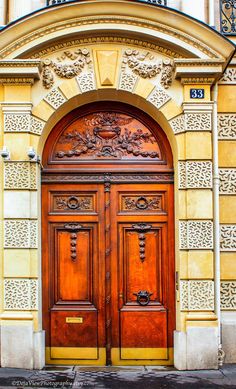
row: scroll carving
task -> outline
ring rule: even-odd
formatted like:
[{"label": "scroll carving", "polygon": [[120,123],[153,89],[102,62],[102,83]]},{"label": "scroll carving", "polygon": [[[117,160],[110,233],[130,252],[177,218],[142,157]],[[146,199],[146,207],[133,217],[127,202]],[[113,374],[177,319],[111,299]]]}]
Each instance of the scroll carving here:
[{"label": "scroll carving", "polygon": [[132,228],[138,232],[139,246],[139,250],[140,258],[141,262],[144,262],[146,257],[145,253],[146,239],[146,235],[145,235],[152,227],[153,226],[148,224],[142,223],[132,224]]},{"label": "scroll carving", "polygon": [[149,158],[154,159],[159,157],[159,149],[151,132],[141,128],[137,128],[137,121],[133,122],[135,119],[126,115],[110,112],[103,112],[91,115],[80,119],[79,125],[73,125],[63,133],[59,139],[55,156],[57,159],[74,158],[79,159],[86,158],[97,159],[111,158],[118,159],[134,157]]},{"label": "scroll carving", "polygon": [[[57,59],[57,62],[47,59],[42,62],[43,69],[42,74],[42,80],[44,88],[49,89],[54,85],[54,81],[55,79],[54,74],[61,78],[70,79],[80,74],[85,67],[91,63],[91,59],[89,51],[85,48],[83,49],[78,49],[74,51],[69,51],[71,50],[64,51],[63,55]],[[66,59],[72,60],[72,62],[63,63]]]}]

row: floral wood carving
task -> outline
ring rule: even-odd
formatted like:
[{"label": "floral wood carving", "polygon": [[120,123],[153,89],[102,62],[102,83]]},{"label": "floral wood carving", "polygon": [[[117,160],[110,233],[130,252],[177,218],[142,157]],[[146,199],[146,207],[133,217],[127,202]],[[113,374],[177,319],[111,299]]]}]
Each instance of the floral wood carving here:
[{"label": "floral wood carving", "polygon": [[55,197],[55,210],[65,210],[69,211],[78,210],[92,210],[93,206],[93,202],[92,197],[85,197],[81,198],[76,196],[72,196],[68,197],[58,196],[59,197]]},{"label": "floral wood carving", "polygon": [[170,87],[172,83],[172,79],[173,75],[174,65],[172,61],[168,59],[161,61],[156,61],[154,56],[150,52],[146,52],[142,54],[137,50],[129,49],[125,51],[123,58],[123,65],[127,65],[133,72],[142,78],[153,78],[160,74],[161,74],[161,78],[160,82],[162,86],[166,89]]},{"label": "floral wood carving", "polygon": [[130,210],[137,210],[141,211],[146,210],[161,210],[161,196],[155,197],[136,196],[134,197],[124,197],[124,202],[123,206],[125,211]]},{"label": "floral wood carving", "polygon": [[107,159],[111,158],[115,159],[130,158],[149,158],[154,159],[160,157],[159,148],[151,132],[147,130],[144,126],[135,119],[127,115],[110,112],[99,112],[101,113],[91,114],[86,117],[80,119],[67,128],[62,134],[58,141],[54,155],[58,159],[71,159],[72,157],[78,159]]},{"label": "floral wood carving", "polygon": [[[78,49],[73,52],[68,50],[64,52],[62,56],[58,58],[58,62],[53,61],[49,59],[44,60],[42,63],[43,68],[42,75],[42,79],[43,85],[46,89],[50,89],[54,84],[54,73],[61,78],[70,79],[80,74],[85,67],[85,65],[89,65],[91,63],[91,59],[90,54],[88,50],[84,48],[85,49]],[[62,63],[67,59],[75,62]]]}]

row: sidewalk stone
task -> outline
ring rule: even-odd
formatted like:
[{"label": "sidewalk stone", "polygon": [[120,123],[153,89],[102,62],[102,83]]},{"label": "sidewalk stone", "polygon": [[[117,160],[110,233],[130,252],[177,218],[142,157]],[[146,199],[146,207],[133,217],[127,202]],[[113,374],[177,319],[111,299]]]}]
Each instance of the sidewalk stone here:
[{"label": "sidewalk stone", "polygon": [[167,367],[155,367],[147,366],[135,367],[131,366],[123,367],[85,367],[73,366],[63,367],[49,366],[41,370],[26,370],[20,369],[0,368],[0,388],[16,388],[20,389],[25,388],[31,389],[38,388],[44,389],[55,388],[64,388],[79,389],[83,388],[90,389],[223,389],[225,388],[236,389],[236,365],[225,365],[222,369],[218,370],[188,371],[178,371],[173,368]]}]

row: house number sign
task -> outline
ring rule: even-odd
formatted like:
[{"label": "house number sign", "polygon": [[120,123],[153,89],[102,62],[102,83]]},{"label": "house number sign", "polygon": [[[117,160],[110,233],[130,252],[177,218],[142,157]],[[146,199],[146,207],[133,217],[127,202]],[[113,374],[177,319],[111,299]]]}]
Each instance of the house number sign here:
[{"label": "house number sign", "polygon": [[190,89],[190,98],[193,99],[204,99],[205,97],[205,90],[203,89],[198,88],[194,89]]}]

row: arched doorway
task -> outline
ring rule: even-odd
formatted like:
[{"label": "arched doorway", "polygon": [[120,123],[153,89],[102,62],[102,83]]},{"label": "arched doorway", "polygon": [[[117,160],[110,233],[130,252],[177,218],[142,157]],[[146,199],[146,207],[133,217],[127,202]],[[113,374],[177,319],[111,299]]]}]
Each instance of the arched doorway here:
[{"label": "arched doorway", "polygon": [[174,265],[174,235],[173,168],[171,149],[164,133],[157,123],[143,112],[126,104],[106,102],[85,105],[71,112],[58,122],[47,139],[43,154],[42,195],[43,291],[43,321],[46,334],[47,362],[70,364],[169,364],[173,363],[173,333],[175,326]]}]

